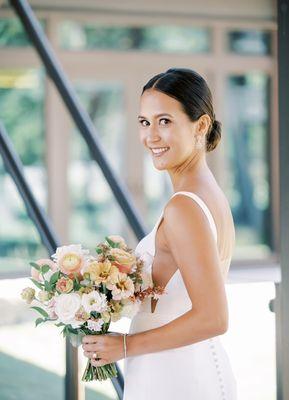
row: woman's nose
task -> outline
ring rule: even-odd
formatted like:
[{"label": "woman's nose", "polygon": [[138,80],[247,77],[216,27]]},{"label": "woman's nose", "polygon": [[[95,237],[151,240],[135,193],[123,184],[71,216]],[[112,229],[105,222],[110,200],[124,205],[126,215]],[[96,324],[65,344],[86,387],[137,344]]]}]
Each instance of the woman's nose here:
[{"label": "woman's nose", "polygon": [[159,134],[158,129],[152,126],[148,133],[148,137],[149,141],[158,141],[160,139],[160,135]]}]

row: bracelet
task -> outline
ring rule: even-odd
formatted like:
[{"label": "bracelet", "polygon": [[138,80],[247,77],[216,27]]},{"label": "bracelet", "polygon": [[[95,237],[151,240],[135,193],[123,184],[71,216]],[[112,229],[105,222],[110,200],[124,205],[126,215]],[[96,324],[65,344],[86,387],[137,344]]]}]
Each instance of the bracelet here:
[{"label": "bracelet", "polygon": [[124,352],[124,358],[128,357],[127,356],[127,353],[126,340],[127,333],[124,333],[123,336]]}]

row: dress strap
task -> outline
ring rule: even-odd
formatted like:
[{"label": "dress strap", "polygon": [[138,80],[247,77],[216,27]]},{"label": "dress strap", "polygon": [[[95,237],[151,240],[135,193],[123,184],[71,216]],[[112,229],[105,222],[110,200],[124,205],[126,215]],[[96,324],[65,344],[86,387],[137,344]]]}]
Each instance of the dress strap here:
[{"label": "dress strap", "polygon": [[209,209],[203,200],[196,194],[192,192],[186,191],[177,191],[179,192],[175,192],[171,197],[175,196],[177,194],[183,194],[188,196],[194,199],[200,206],[207,217],[208,218],[209,224],[213,232],[214,237],[216,242],[217,242],[217,230],[215,222],[213,217]]}]

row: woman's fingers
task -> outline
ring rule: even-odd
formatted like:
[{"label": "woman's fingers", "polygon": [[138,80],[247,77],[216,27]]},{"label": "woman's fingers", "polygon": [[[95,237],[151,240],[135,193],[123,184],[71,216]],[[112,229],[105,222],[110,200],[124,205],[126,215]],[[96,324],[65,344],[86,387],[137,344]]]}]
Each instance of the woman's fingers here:
[{"label": "woman's fingers", "polygon": [[84,351],[84,353],[83,353],[85,357],[92,358],[90,359],[95,359],[93,355],[94,355],[95,352],[96,354],[96,358],[101,358],[101,357],[100,353],[95,351],[96,352]]}]

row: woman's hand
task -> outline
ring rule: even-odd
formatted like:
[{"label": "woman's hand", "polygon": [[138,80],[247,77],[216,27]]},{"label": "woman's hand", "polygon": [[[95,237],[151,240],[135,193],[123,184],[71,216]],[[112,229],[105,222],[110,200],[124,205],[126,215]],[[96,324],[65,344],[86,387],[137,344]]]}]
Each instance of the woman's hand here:
[{"label": "woman's hand", "polygon": [[[82,339],[82,347],[84,351],[84,356],[85,356],[91,359],[91,364],[94,366],[102,366],[107,364],[112,363],[124,358],[123,334],[116,332],[110,332],[110,333],[98,335],[85,335]],[[92,357],[95,352],[96,354],[96,358],[100,358],[100,360],[96,360]]]}]

